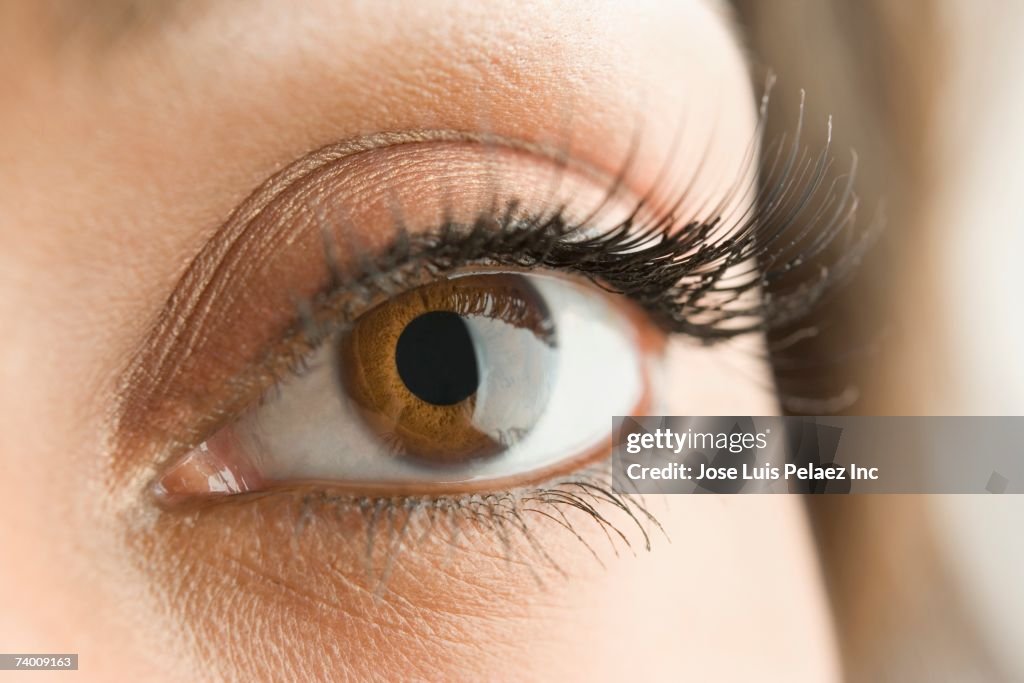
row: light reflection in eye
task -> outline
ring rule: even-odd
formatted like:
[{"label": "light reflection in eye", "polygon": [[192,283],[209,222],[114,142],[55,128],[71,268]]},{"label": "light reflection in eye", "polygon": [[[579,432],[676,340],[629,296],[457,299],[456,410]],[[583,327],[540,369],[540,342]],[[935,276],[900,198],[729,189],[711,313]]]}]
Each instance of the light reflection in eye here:
[{"label": "light reflection in eye", "polygon": [[502,485],[577,467],[606,453],[611,415],[643,412],[649,401],[646,348],[655,332],[622,302],[588,283],[535,273],[475,272],[438,281],[403,293],[369,310],[315,352],[304,371],[281,382],[260,403],[165,472],[156,489],[167,500],[259,490],[283,482],[322,481],[361,490],[396,493],[416,490],[457,492],[459,484],[476,488]]}]

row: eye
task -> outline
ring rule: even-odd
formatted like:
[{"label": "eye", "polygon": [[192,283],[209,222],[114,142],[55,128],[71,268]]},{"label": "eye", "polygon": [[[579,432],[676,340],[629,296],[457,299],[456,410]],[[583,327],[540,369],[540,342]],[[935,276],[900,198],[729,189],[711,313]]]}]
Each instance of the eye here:
[{"label": "eye", "polygon": [[587,282],[538,273],[477,271],[449,277],[399,294],[370,309],[316,349],[299,372],[279,383],[262,401],[166,471],[156,489],[169,502],[184,497],[239,493],[288,482],[328,481],[359,490],[449,490],[453,484],[479,488],[505,486],[575,468],[606,453],[611,415],[642,413],[650,402],[646,365],[655,331],[621,299]]}]

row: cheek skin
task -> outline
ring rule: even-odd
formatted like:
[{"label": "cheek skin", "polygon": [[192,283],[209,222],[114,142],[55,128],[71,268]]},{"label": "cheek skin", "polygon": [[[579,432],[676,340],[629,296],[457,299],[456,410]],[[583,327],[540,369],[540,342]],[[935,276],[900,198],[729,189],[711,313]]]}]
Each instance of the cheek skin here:
[{"label": "cheek skin", "polygon": [[[650,497],[648,503],[673,543],[648,524],[654,551],[644,552],[642,533],[625,518],[603,505],[600,512],[625,533],[633,549],[616,540],[617,554],[596,522],[581,513],[567,512],[569,522],[597,556],[597,560],[572,533],[523,513],[530,525],[532,541],[517,533],[508,519],[473,518],[460,511],[385,512],[368,525],[373,513],[317,498],[282,493],[242,504],[223,504],[178,517],[163,517],[131,536],[140,565],[158,589],[154,598],[169,623],[186,625],[197,667],[231,680],[260,680],[270,671],[290,671],[303,680],[487,680],[506,670],[525,680],[602,680],[685,669],[696,680],[750,680],[765,671],[785,671],[794,680],[827,680],[831,654],[823,639],[792,639],[792,634],[826,634],[829,627],[816,608],[820,598],[807,545],[798,537],[774,532],[801,523],[795,507],[748,499]],[[743,657],[720,652],[722,642],[743,642]],[[787,629],[765,629],[771,623],[787,623]],[[758,568],[754,582],[749,578],[752,565]],[[726,658],[708,657],[709,648]],[[365,530],[375,528],[372,544]],[[780,592],[793,598],[780,603]]]},{"label": "cheek skin", "polygon": [[[163,601],[174,623],[192,624],[190,636],[202,661],[227,676],[256,680],[267,670],[302,672],[302,680],[378,680],[391,675],[406,679],[437,680],[453,676],[482,677],[513,661],[522,665],[522,649],[572,608],[553,593],[554,600],[523,600],[538,593],[538,579],[550,583],[558,575],[513,533],[507,547],[497,544],[488,523],[471,523],[460,513],[436,512],[432,523],[425,513],[386,512],[372,524],[376,533],[372,543],[366,535],[372,511],[362,512],[343,505],[281,494],[243,505],[228,504],[214,507],[185,520],[165,518],[137,538],[148,567],[156,567],[168,599]],[[228,643],[278,643],[273,655],[256,647],[229,663],[220,659]],[[554,542],[547,550],[555,557],[571,557],[577,554]]]}]

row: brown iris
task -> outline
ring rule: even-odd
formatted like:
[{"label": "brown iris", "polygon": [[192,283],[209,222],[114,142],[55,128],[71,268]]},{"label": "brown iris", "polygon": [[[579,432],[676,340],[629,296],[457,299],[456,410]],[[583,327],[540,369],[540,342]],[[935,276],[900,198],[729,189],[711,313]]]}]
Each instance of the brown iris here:
[{"label": "brown iris", "polygon": [[443,464],[455,464],[499,453],[526,435],[543,413],[554,379],[556,344],[555,331],[547,306],[528,275],[501,273],[460,276],[421,287],[393,298],[362,315],[339,341],[337,359],[342,386],[370,429],[397,454]]}]

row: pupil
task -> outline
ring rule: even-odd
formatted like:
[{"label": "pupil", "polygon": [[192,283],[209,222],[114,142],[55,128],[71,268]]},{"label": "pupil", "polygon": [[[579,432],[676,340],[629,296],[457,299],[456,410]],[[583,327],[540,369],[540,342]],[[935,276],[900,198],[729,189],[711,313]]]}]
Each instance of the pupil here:
[{"label": "pupil", "polygon": [[467,398],[476,392],[479,384],[479,376],[473,340],[465,320],[458,314],[448,311],[432,311],[421,315],[409,322],[397,340],[395,358],[398,374],[410,392],[426,402],[437,405],[453,405]]}]

